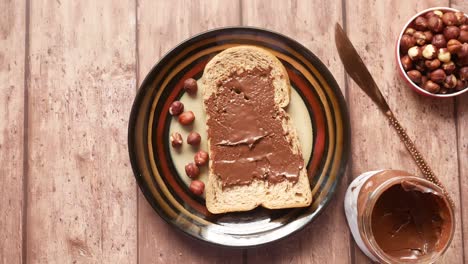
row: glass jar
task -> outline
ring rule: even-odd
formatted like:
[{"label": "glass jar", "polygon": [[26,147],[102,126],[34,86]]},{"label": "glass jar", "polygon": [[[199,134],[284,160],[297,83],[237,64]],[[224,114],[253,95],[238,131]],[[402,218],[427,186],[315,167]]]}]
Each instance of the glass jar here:
[{"label": "glass jar", "polygon": [[364,173],[355,179],[348,188],[345,198],[345,210],[347,221],[357,245],[373,261],[383,263],[433,263],[446,251],[453,237],[455,226],[454,212],[447,198],[440,187],[422,178],[413,176],[407,172],[395,170],[378,170]]}]

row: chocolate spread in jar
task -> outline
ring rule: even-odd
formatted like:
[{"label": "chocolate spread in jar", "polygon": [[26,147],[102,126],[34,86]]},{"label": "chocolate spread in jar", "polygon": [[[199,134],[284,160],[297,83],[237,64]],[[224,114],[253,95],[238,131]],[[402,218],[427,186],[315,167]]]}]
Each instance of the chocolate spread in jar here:
[{"label": "chocolate spread in jar", "polygon": [[207,121],[210,144],[210,152],[213,172],[221,179],[223,188],[238,185],[248,185],[255,179],[268,181],[268,183],[273,184],[286,180],[296,183],[304,163],[301,154],[292,152],[290,143],[282,126],[282,118],[288,118],[283,110],[274,103],[275,91],[270,74],[271,69],[255,69],[242,72],[233,72],[229,77],[220,83],[217,92],[211,95],[209,99],[205,101],[206,110],[209,117]]},{"label": "chocolate spread in jar", "polygon": [[383,251],[395,260],[408,261],[416,261],[420,258],[433,252],[441,250],[445,243],[443,241],[447,240],[448,231],[452,226],[449,210],[441,195],[431,189],[414,182],[402,180],[400,183],[395,185],[384,191],[378,199],[372,211],[372,215],[371,222],[372,232],[376,242]]}]

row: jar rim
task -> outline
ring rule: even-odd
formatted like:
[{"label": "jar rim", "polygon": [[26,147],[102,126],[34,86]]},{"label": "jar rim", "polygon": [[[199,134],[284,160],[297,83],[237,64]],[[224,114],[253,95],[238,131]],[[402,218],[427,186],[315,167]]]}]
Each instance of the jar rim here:
[{"label": "jar rim", "polygon": [[415,181],[424,185],[424,186],[429,188],[439,195],[446,206],[448,210],[451,222],[449,234],[442,249],[437,251],[430,255],[429,259],[423,259],[428,263],[432,263],[442,256],[448,248],[453,238],[455,229],[455,224],[454,209],[444,193],[442,188],[435,184],[423,178],[414,176],[396,176],[385,181],[372,191],[365,201],[366,204],[363,213],[360,217],[359,228],[363,233],[363,240],[367,247],[372,251],[374,256],[382,263],[409,263],[411,262],[399,261],[394,259],[384,252],[377,243],[373,235],[371,218],[374,207],[380,196],[382,194],[390,188],[399,184],[404,180],[411,181]]}]

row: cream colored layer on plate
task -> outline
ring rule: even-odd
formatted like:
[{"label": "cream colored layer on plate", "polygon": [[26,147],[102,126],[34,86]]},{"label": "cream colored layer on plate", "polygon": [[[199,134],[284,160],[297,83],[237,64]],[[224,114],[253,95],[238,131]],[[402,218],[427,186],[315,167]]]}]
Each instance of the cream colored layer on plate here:
[{"label": "cream colored layer on plate", "polygon": [[[195,120],[192,126],[183,126],[179,124],[176,117],[171,120],[169,134],[170,135],[174,132],[179,132],[182,136],[184,141],[182,147],[177,150],[170,147],[171,156],[178,173],[184,182],[189,186],[191,179],[185,174],[185,165],[193,161],[194,155],[200,148],[208,152],[207,141],[207,133],[205,123],[206,116],[203,107],[203,101],[200,88],[196,96],[191,96],[185,93],[180,100],[184,105],[184,111],[193,111],[195,115]],[[297,131],[299,140],[301,144],[305,164],[307,164],[311,156],[313,141],[313,133],[311,119],[307,107],[297,91],[293,88],[291,91],[291,100],[289,105],[286,110],[290,117]],[[193,147],[185,142],[190,131],[197,131],[201,136],[202,140],[199,147]],[[208,177],[208,166],[202,166],[199,180],[205,182]]]}]

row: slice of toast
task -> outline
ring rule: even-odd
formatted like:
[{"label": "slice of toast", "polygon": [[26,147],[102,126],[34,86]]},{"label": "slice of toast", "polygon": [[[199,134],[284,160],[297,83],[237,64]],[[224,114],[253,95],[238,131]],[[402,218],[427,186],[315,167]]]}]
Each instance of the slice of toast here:
[{"label": "slice of toast", "polygon": [[[310,205],[312,199],[310,186],[303,159],[300,145],[296,131],[288,115],[283,108],[289,104],[290,98],[290,84],[286,70],[279,60],[271,53],[261,48],[253,46],[237,46],[225,50],[212,58],[205,68],[201,82],[202,86],[204,106],[207,117],[208,143],[210,153],[209,176],[206,186],[206,205],[209,211],[214,214],[238,211],[248,211],[260,206],[271,209],[277,209],[299,207],[304,207]],[[216,118],[223,118],[218,112],[213,111],[213,102],[221,98],[223,93],[227,93],[223,83],[234,75],[239,74],[255,74],[260,72],[263,77],[266,73],[274,97],[268,106],[277,114],[273,119],[279,120],[276,127],[278,131],[270,131],[270,135],[280,135],[280,140],[286,140],[291,155],[300,156],[302,166],[297,167],[295,182],[286,177],[280,181],[272,183],[266,179],[255,178],[246,184],[237,184],[226,186],[223,182],[223,177],[214,170],[214,164],[220,161],[217,154],[220,150],[219,137],[217,142],[213,142],[214,128],[208,124]],[[243,155],[248,154],[247,146],[244,146]],[[274,157],[277,153],[268,153]],[[243,158],[239,152],[238,159]],[[218,103],[225,104],[226,100]],[[237,129],[236,125],[230,129]],[[250,145],[251,149],[257,147]],[[263,143],[260,139],[258,144]],[[228,148],[230,146],[220,146]]]}]

